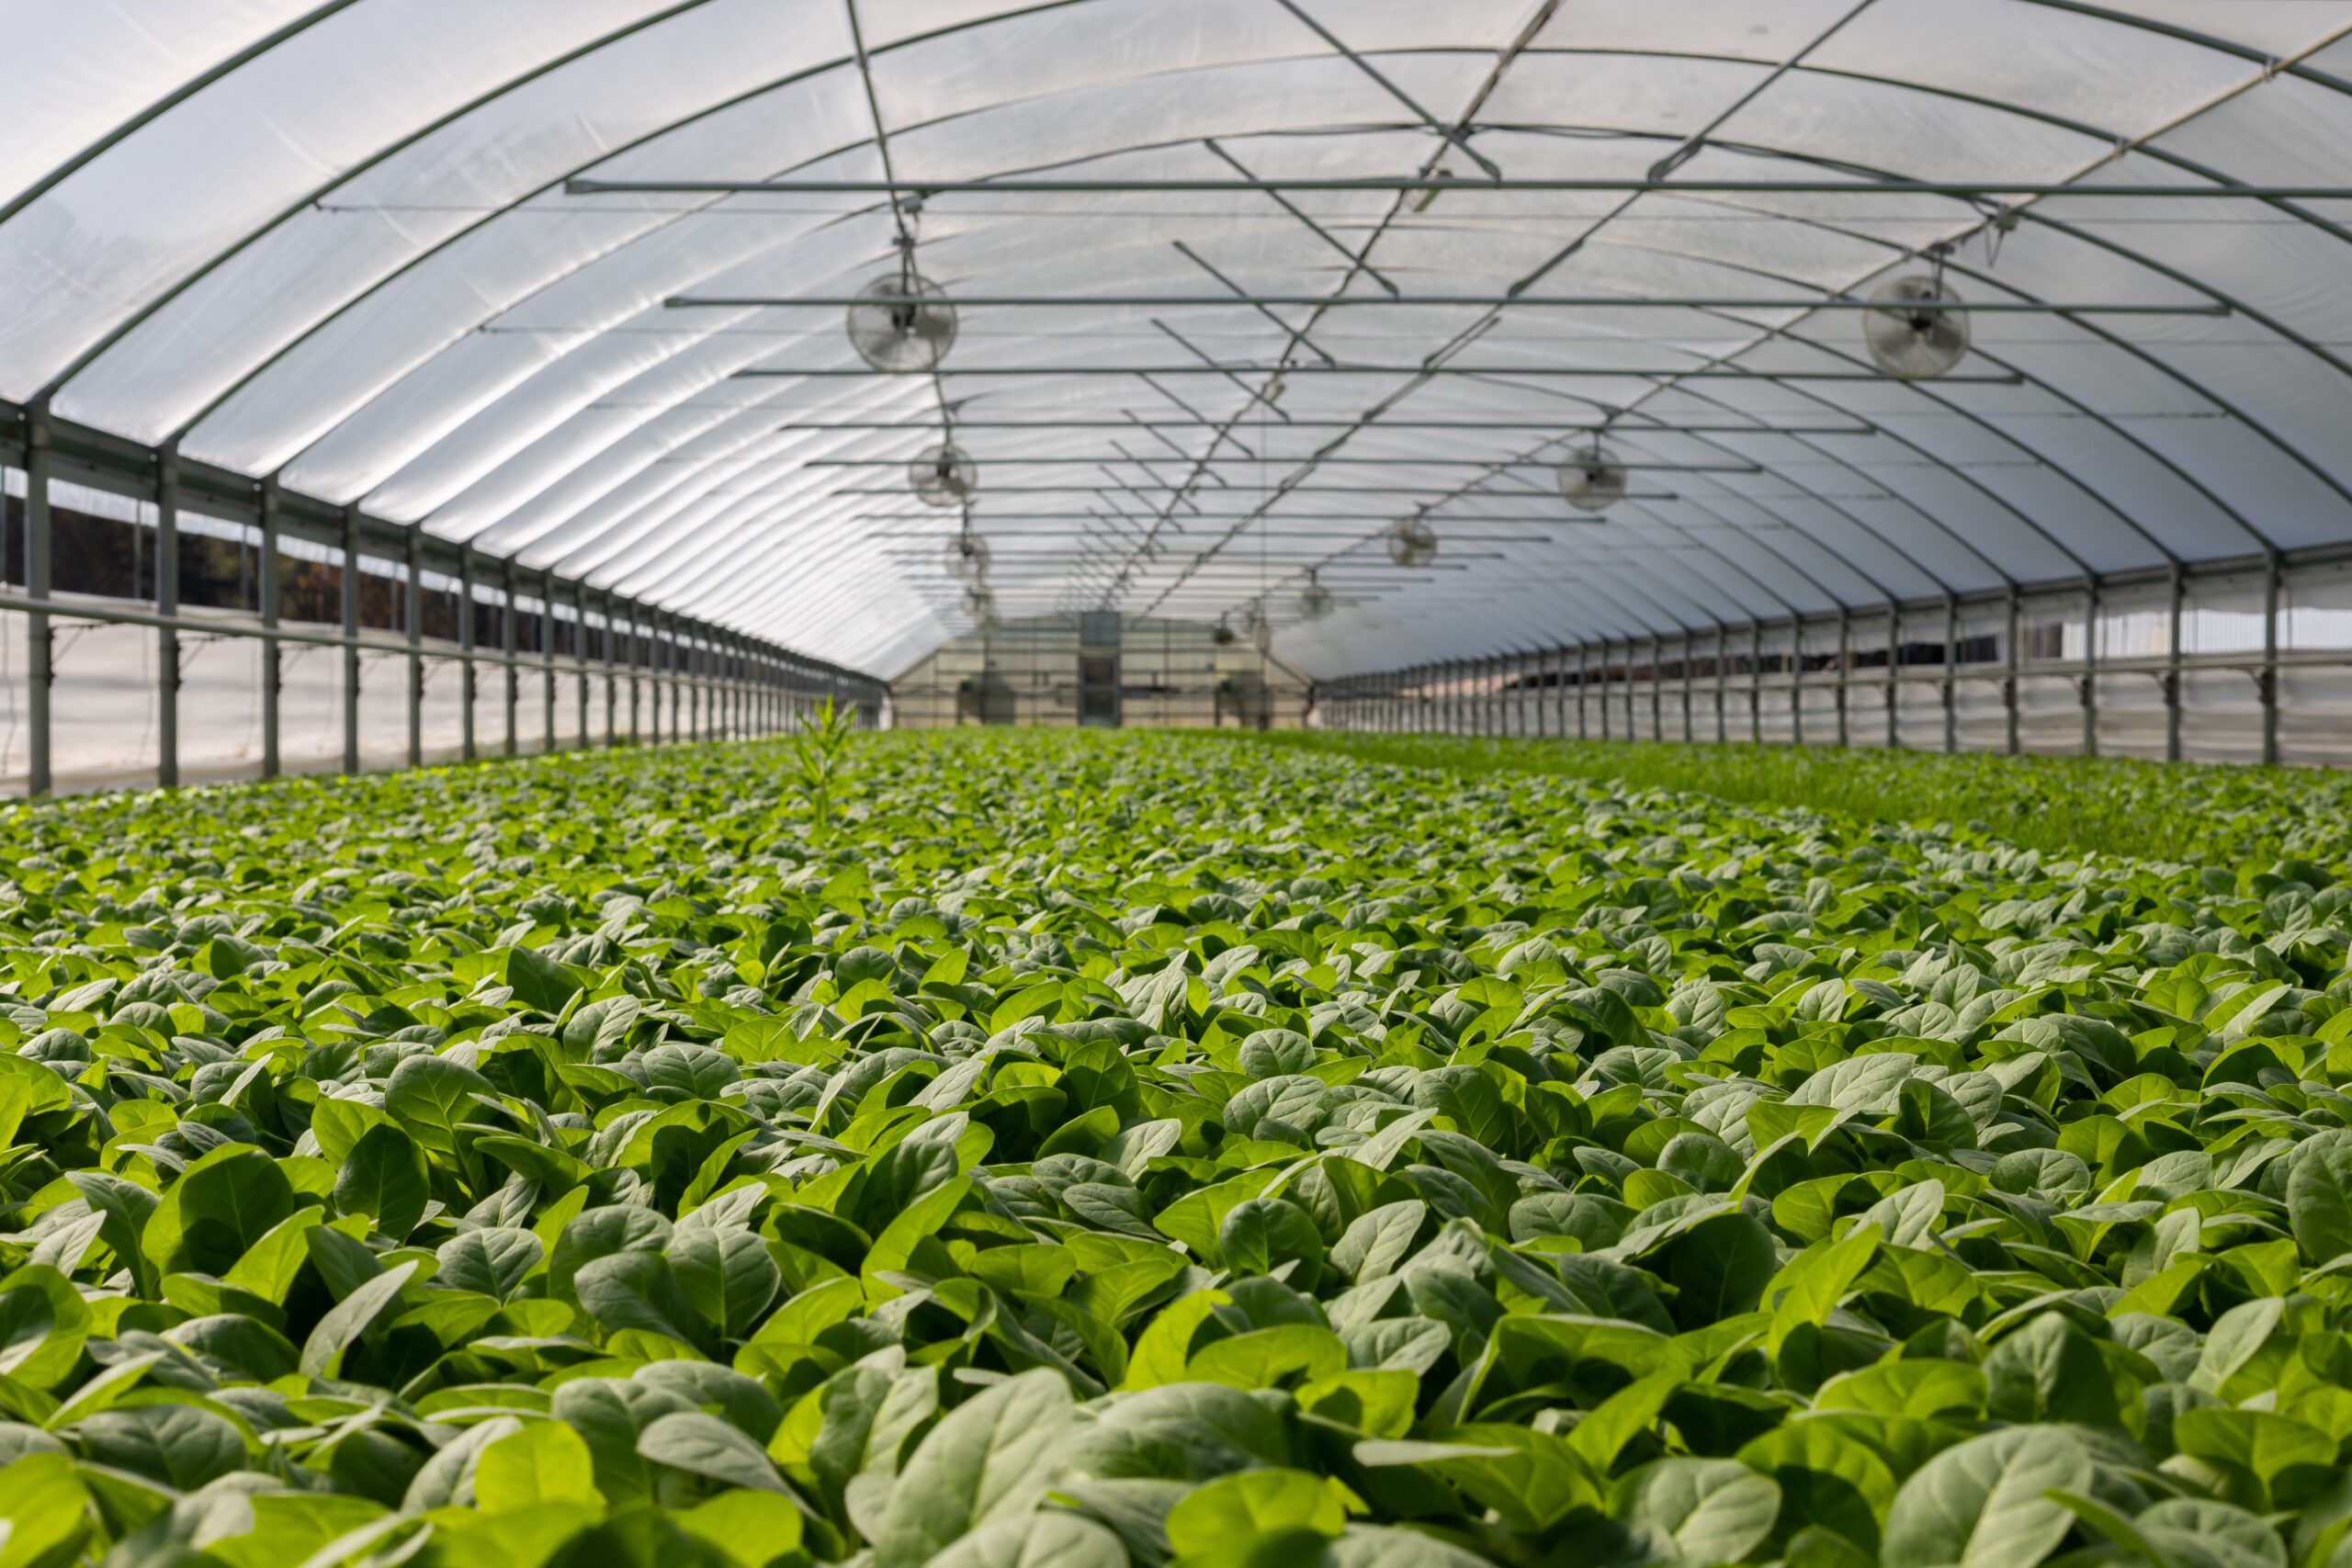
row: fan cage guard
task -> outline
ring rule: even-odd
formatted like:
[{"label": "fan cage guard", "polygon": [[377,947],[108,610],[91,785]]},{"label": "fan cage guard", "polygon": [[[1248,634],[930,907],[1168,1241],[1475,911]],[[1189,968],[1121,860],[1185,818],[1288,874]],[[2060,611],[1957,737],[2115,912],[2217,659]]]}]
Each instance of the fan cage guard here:
[{"label": "fan cage guard", "polygon": [[1963,298],[1939,276],[1914,274],[1893,278],[1872,291],[1871,299],[1889,308],[1863,312],[1864,344],[1874,363],[1887,374],[1905,380],[1930,379],[1947,373],[1967,356],[1973,334]]},{"label": "fan cage guard", "polygon": [[951,580],[977,584],[984,575],[989,563],[989,550],[985,539],[967,532],[950,537],[944,547],[945,570]]},{"label": "fan cage guard", "polygon": [[1385,543],[1391,563],[1400,568],[1414,568],[1429,565],[1439,554],[1439,540],[1433,530],[1424,519],[1416,517],[1400,520],[1389,530]]},{"label": "fan cage guard", "polygon": [[871,280],[859,290],[859,301],[848,307],[847,331],[854,348],[871,368],[888,373],[918,373],[936,367],[956,340],[957,316],[943,288],[910,269],[897,269]]},{"label": "fan cage guard", "polygon": [[1586,512],[1600,512],[1624,497],[1627,488],[1627,473],[1622,464],[1609,449],[1599,443],[1560,463],[1556,472],[1561,492],[1569,504]]},{"label": "fan cage guard", "polygon": [[967,500],[978,489],[977,467],[968,455],[951,442],[943,442],[927,448],[909,462],[909,484],[920,500],[932,506],[944,508],[957,505]]}]

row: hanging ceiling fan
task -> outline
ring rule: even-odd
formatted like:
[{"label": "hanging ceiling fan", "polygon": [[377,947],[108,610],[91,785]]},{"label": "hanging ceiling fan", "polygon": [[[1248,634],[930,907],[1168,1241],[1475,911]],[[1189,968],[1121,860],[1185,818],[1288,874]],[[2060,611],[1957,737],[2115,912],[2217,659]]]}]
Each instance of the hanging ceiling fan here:
[{"label": "hanging ceiling fan", "polygon": [[888,373],[918,373],[936,368],[953,344],[957,334],[957,315],[944,289],[914,270],[912,232],[902,231],[899,242],[901,262],[897,269],[872,279],[858,291],[857,301],[848,308],[847,331],[854,348],[870,367]]},{"label": "hanging ceiling fan", "polygon": [[1940,254],[1931,275],[1907,275],[1890,279],[1873,290],[1870,299],[1885,307],[1862,312],[1865,344],[1873,361],[1890,375],[1905,380],[1929,379],[1946,374],[1965,357],[1972,343],[1970,319],[1962,298],[1944,279]]},{"label": "hanging ceiling fan", "polygon": [[1317,580],[1315,569],[1310,567],[1306,572],[1306,581],[1299,594],[1298,610],[1301,619],[1307,621],[1317,621],[1329,615],[1333,607],[1333,595]]},{"label": "hanging ceiling fan", "polygon": [[1571,456],[1557,466],[1556,479],[1563,496],[1573,507],[1598,513],[1625,496],[1628,488],[1627,470],[1610,449],[1595,439],[1584,452]]},{"label": "hanging ceiling fan", "polygon": [[985,539],[971,533],[967,526],[945,543],[944,568],[951,580],[977,584],[984,578],[989,562],[989,548]]},{"label": "hanging ceiling fan", "polygon": [[1385,544],[1388,556],[1394,566],[1406,569],[1425,567],[1434,560],[1439,551],[1439,538],[1423,517],[1415,516],[1400,520],[1386,532]]},{"label": "hanging ceiling fan", "polygon": [[976,492],[978,484],[977,466],[967,454],[951,441],[942,441],[925,449],[909,462],[909,482],[918,498],[933,507],[947,508],[964,503]]}]

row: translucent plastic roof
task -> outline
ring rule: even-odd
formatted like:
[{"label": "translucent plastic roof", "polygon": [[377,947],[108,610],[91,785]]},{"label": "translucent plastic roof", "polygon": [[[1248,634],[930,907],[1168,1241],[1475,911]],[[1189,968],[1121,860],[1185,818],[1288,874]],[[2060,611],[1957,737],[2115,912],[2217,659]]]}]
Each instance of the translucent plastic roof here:
[{"label": "translucent plastic roof", "polygon": [[[2273,187],[2352,181],[2352,0],[1074,0],[1017,7],[958,0],[19,0],[6,7],[0,145],[0,397],[186,452],[866,669],[890,673],[971,623],[941,551],[957,519],[914,498],[903,468],[950,412],[981,477],[972,513],[1000,614],[1102,606],[1210,618],[1265,600],[1287,659],[1320,673],[1598,635],[1621,637],[2352,540],[2352,200],[2003,194],[2001,184]],[[873,191],[580,193],[566,182],[971,181],[1027,175],[1134,182],[1417,176],[1442,169],[1459,190],[930,191],[911,219],[917,266],[956,296],[1069,302],[962,306],[959,337],[936,375],[865,375],[833,302],[895,265],[899,216]],[[2229,308],[2227,313],[1976,312],[1969,358],[1938,381],[1875,376],[1856,310],[1770,304],[1867,292],[1945,243],[1944,276],[1968,301]],[[1596,521],[1565,505],[1549,467],[1605,420],[1632,492]],[[1509,180],[1639,180],[1664,158],[1689,191],[1477,189],[1486,175],[1443,128]],[[1991,195],[1761,190],[1758,183],[1894,178],[1976,186]],[[1425,570],[1390,565],[1382,529],[1425,509],[1442,546]],[[1288,625],[1309,564],[1339,602],[1328,619]],[[1193,300],[1231,293],[1308,303],[1087,304],[1085,296]],[[1521,287],[1577,308],[1460,304]]]}]

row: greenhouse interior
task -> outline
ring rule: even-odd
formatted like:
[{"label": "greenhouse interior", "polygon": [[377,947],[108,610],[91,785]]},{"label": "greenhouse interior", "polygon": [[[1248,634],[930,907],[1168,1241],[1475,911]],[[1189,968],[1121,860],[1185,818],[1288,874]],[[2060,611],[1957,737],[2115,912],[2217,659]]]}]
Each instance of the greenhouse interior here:
[{"label": "greenhouse interior", "polygon": [[0,1568],[2352,1568],[2352,0],[11,0],[0,27]]}]

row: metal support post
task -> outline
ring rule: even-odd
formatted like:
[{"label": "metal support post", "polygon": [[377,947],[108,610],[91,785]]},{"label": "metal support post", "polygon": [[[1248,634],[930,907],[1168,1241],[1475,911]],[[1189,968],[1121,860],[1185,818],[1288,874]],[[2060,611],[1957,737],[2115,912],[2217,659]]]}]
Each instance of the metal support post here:
[{"label": "metal support post", "polygon": [[639,671],[650,655],[644,625],[636,604],[631,600],[628,610],[625,649],[628,671],[628,739],[633,746],[641,742],[640,721],[641,688]]},{"label": "metal support post", "polygon": [[519,753],[518,713],[520,691],[520,671],[516,659],[519,615],[517,610],[516,567],[511,556],[503,564],[502,586],[503,597],[502,622],[504,682],[504,752],[510,759]]},{"label": "metal support post", "polygon": [[423,766],[423,716],[425,673],[422,649],[423,633],[423,535],[421,527],[411,525],[407,535],[407,584],[404,618],[408,652],[406,657],[408,679],[407,739],[408,765],[413,769]]},{"label": "metal support post", "polygon": [[2278,614],[2282,587],[2282,563],[2276,548],[2267,551],[2265,581],[2263,663],[2259,691],[2262,718],[2262,760],[2266,765],[2277,765],[2280,759],[2279,719],[2279,666]]},{"label": "metal support post", "polygon": [[[279,487],[275,475],[262,482],[258,501],[261,538],[258,577],[260,623],[266,630],[276,630],[279,624],[280,598],[279,522]],[[280,771],[280,702],[282,687],[282,663],[280,645],[275,637],[264,637],[261,649],[261,719],[263,750],[262,775],[266,778],[277,777]]]},{"label": "metal support post", "polygon": [[1690,633],[1686,630],[1680,637],[1682,699],[1682,741],[1687,745],[1695,739],[1694,687],[1694,644]]},{"label": "metal support post", "polygon": [[1750,692],[1751,743],[1761,743],[1761,708],[1763,626],[1759,619],[1751,622],[1751,671]]},{"label": "metal support post", "polygon": [[347,775],[356,775],[362,768],[359,709],[363,674],[358,637],[360,609],[358,558],[361,508],[356,501],[345,506],[342,521],[343,563],[340,573],[340,626],[345,643],[342,650],[342,683],[343,772]]},{"label": "metal support post", "polygon": [[1600,722],[1600,739],[1605,743],[1613,739],[1611,640],[1604,635],[1600,643],[1600,664],[1598,696]]},{"label": "metal support post", "polygon": [[[178,553],[179,468],[177,443],[170,443],[158,450],[156,487],[157,530],[155,561],[155,601],[159,616],[168,624],[179,615]],[[181,681],[179,632],[175,626],[167,624],[157,628],[158,783],[163,788],[175,788],[180,783],[178,726]]]},{"label": "metal support post", "polygon": [[577,685],[576,701],[579,731],[578,749],[585,750],[593,748],[588,649],[587,590],[584,581],[575,581],[573,596],[575,617],[573,660]]},{"label": "metal support post", "polygon": [[1852,649],[1850,610],[1841,607],[1839,613],[1837,682],[1835,689],[1837,744],[1841,748],[1850,747],[1849,699]]},{"label": "metal support post", "polygon": [[1900,692],[1899,688],[1902,610],[1898,603],[1890,599],[1888,606],[1889,624],[1886,652],[1885,705],[1886,745],[1890,750],[1900,747],[1899,712]]},{"label": "metal support post", "polygon": [[2100,595],[2098,580],[2094,576],[2086,579],[2086,634],[2081,687],[2081,703],[2083,717],[2082,754],[2086,757],[2098,756],[2098,662],[2099,626]]},{"label": "metal support post", "polygon": [[2185,564],[2177,560],[2173,566],[2170,581],[2166,670],[2162,679],[2166,727],[2166,761],[2177,762],[2182,759],[2182,651],[2181,643],[2186,577]]},{"label": "metal support post", "polygon": [[475,657],[476,610],[474,557],[469,541],[458,545],[459,580],[459,599],[458,637],[462,689],[461,758],[470,763],[478,758],[475,705],[478,688],[478,670]]},{"label": "metal support post", "polygon": [[546,569],[541,577],[540,647],[539,651],[543,684],[542,704],[543,750],[551,753],[557,750],[557,682],[555,659],[556,614],[555,578],[552,569]]},{"label": "metal support post", "polygon": [[1649,692],[1652,723],[1652,739],[1654,742],[1663,742],[1662,705],[1664,684],[1662,636],[1653,632],[1650,640]]},{"label": "metal support post", "polygon": [[683,706],[684,651],[680,623],[674,615],[665,615],[662,618],[665,628],[665,670],[668,679],[670,724],[669,739],[673,745],[684,739],[682,712]]},{"label": "metal support post", "polygon": [[1956,684],[1958,662],[1958,615],[1956,596],[1947,592],[1945,597],[1944,671],[1942,696],[1944,728],[1944,751],[1951,753],[1957,750],[1957,716]]},{"label": "metal support post", "polygon": [[1789,666],[1792,731],[1792,744],[1802,747],[1805,742],[1803,683],[1804,658],[1804,626],[1801,617],[1792,613],[1790,617],[1792,649]]},{"label": "metal support post", "polygon": [[2022,610],[2020,593],[2013,582],[2007,593],[2007,676],[2004,682],[2005,716],[2007,750],[2011,756],[2019,753],[2021,743],[2019,712],[2019,682],[2022,668],[2021,631],[2022,627]]},{"label": "metal support post", "polygon": [[1589,728],[1588,701],[1589,682],[1590,645],[1589,641],[1580,641],[1577,646],[1577,686],[1576,693],[1577,738],[1579,741],[1589,740]]},{"label": "metal support post", "polygon": [[608,750],[616,748],[619,742],[617,725],[618,711],[616,662],[619,649],[619,626],[616,614],[615,596],[608,588],[603,594],[604,632],[602,645],[605,704],[605,745]]},{"label": "metal support post", "polygon": [[[52,564],[51,512],[49,492],[51,465],[50,431],[45,405],[27,410],[25,430],[28,486],[25,510],[27,597],[37,602],[51,598]],[[35,797],[49,795],[53,789],[51,699],[54,676],[52,632],[49,614],[38,611],[27,614],[28,660],[28,792]]]},{"label": "metal support post", "polygon": [[1726,744],[1728,740],[1727,702],[1728,691],[1728,626],[1719,623],[1716,637],[1715,663],[1715,692],[1716,743]]}]

